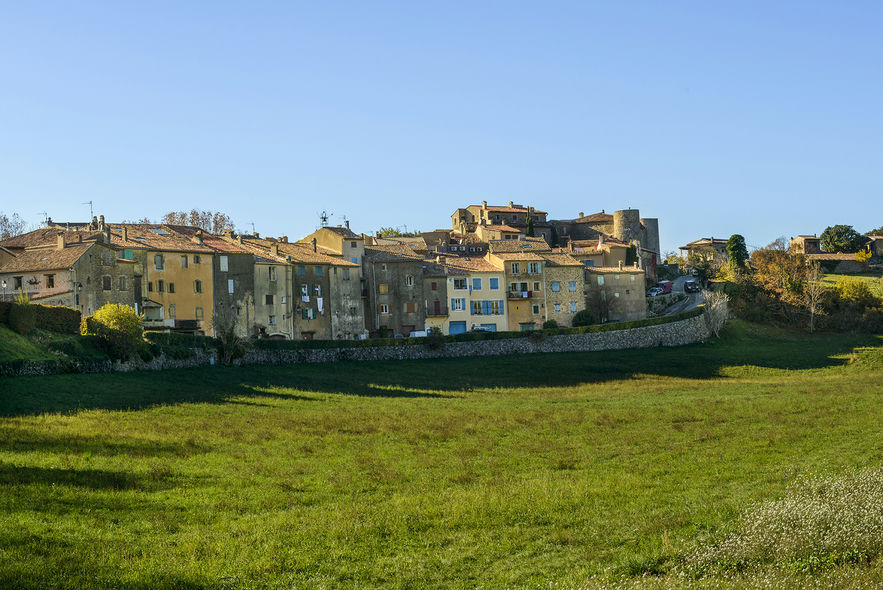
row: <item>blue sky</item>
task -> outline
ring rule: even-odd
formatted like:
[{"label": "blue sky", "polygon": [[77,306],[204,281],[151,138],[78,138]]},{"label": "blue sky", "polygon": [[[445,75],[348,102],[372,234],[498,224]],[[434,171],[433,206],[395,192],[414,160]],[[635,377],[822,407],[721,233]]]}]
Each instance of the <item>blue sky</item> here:
[{"label": "blue sky", "polygon": [[454,208],[480,202],[533,204],[556,218],[632,206],[659,220],[663,251],[701,236],[743,233],[750,246],[761,246],[781,235],[821,232],[828,224],[845,223],[864,231],[882,225],[883,51],[883,4],[876,2],[675,2],[299,2],[4,3],[0,27],[0,209],[38,223],[44,210],[55,220],[88,218],[88,200],[110,220],[155,218],[172,209],[212,209],[228,212],[242,229],[254,225],[261,234],[299,236],[314,230],[321,210],[332,212],[335,225],[347,217],[356,231],[370,232],[387,225],[424,230],[448,226]]}]

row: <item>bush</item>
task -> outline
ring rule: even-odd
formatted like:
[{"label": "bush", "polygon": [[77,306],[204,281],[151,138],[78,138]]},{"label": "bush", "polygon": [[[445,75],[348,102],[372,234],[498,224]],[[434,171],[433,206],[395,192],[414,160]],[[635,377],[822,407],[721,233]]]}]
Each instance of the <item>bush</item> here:
[{"label": "bush", "polygon": [[26,299],[22,300],[18,300],[12,304],[9,314],[9,326],[16,332],[23,335],[31,334],[36,326],[36,313],[35,306],[30,304]]},{"label": "bush", "polygon": [[543,329],[554,329],[559,327],[559,325],[557,321],[553,319],[550,319],[545,321],[542,325]]},{"label": "bush", "polygon": [[93,335],[98,337],[101,343],[99,347],[113,359],[128,360],[146,346],[143,337],[142,318],[131,307],[120,304],[106,304],[95,312],[92,316],[84,318],[81,323],[81,333],[85,335]]},{"label": "bush", "polygon": [[595,319],[594,314],[588,310],[581,310],[575,314],[573,320],[572,325],[575,327],[588,326],[596,323]]},{"label": "bush", "polygon": [[423,340],[426,347],[431,350],[438,350],[443,348],[446,342],[446,340],[440,329],[436,328],[432,328]]},{"label": "bush", "polygon": [[12,306],[12,302],[0,301],[0,323],[4,323],[8,325],[9,321],[9,314]]},{"label": "bush", "polygon": [[72,308],[60,306],[55,306],[33,305],[35,309],[36,319],[36,326],[42,329],[54,332],[69,334],[80,334],[81,314],[78,310]]}]

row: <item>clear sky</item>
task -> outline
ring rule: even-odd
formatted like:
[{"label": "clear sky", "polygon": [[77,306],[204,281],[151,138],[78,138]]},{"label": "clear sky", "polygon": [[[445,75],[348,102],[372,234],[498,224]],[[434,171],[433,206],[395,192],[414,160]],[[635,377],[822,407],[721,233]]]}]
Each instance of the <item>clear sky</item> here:
[{"label": "clear sky", "polygon": [[0,209],[38,223],[44,210],[55,220],[86,220],[89,200],[110,220],[158,218],[171,209],[212,209],[228,212],[242,229],[254,225],[261,234],[303,236],[319,225],[318,212],[328,210],[335,225],[347,217],[356,231],[371,232],[384,225],[424,230],[448,226],[454,208],[482,202],[532,204],[558,218],[631,207],[659,220],[663,251],[702,236],[744,233],[749,246],[761,246],[780,236],[819,232],[835,222],[853,225],[861,232],[883,225],[883,116],[883,2],[680,2],[379,2],[4,2],[0,24]]}]

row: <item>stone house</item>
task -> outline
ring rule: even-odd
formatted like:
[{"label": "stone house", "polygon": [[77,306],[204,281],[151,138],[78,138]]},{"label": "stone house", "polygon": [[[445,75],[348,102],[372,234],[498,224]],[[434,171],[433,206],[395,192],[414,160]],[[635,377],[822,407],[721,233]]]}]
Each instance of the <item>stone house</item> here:
[{"label": "stone house", "polygon": [[423,266],[423,275],[426,317],[424,326],[426,330],[436,329],[445,334],[449,334],[448,321],[448,292],[447,273],[445,267],[447,256],[439,255],[435,259],[426,261]]},{"label": "stone house", "polygon": [[411,332],[425,329],[426,314],[423,271],[426,261],[406,246],[366,246],[363,270],[366,280],[367,294],[366,319],[368,328],[371,332],[397,334],[407,337]]},{"label": "stone house", "polygon": [[[510,201],[508,206],[488,206],[487,201],[483,201],[481,205],[471,205],[464,208],[458,208],[452,215],[452,229],[462,236],[469,234],[475,234],[480,226],[491,227],[497,227],[497,230],[483,230],[501,232],[506,235],[512,234],[512,229],[525,236],[528,232],[528,219],[533,223],[533,236],[539,237],[547,242],[552,244],[552,227],[546,219],[547,213],[530,207],[514,203]],[[516,239],[511,237],[502,239]],[[479,238],[485,240],[492,238]]]},{"label": "stone house", "polygon": [[820,238],[814,235],[798,235],[798,236],[790,238],[789,247],[790,250],[795,253],[812,254],[817,254],[822,252],[820,242]]},{"label": "stone house", "polygon": [[635,265],[631,266],[619,265],[615,267],[584,267],[585,277],[585,294],[586,308],[594,315],[597,322],[602,323],[638,320],[647,317],[647,306],[644,288],[644,271]]},{"label": "stone house", "polygon": [[711,237],[709,238],[702,238],[693,241],[679,248],[685,258],[696,256],[706,259],[716,259],[724,263],[728,261],[728,254],[726,250],[727,239],[717,239]]},{"label": "stone house", "polygon": [[544,269],[545,259],[537,253],[524,251],[525,252],[490,252],[487,256],[488,262],[504,272],[507,304],[508,331],[528,331],[540,328],[546,318],[544,280]]},{"label": "stone house", "polygon": [[503,270],[482,258],[446,256],[437,258],[437,263],[445,269],[445,284],[449,302],[448,315],[441,327],[443,334],[453,334],[464,333],[474,328],[482,328],[492,331],[504,331],[509,329],[506,300],[507,295],[505,274]]},{"label": "stone house", "polygon": [[556,320],[558,326],[569,327],[573,326],[573,315],[585,309],[585,280],[584,265],[577,259],[566,253],[545,253],[541,255],[545,261],[544,267],[546,320]]},{"label": "stone house", "polygon": [[7,254],[0,269],[0,292],[3,300],[12,300],[20,291],[32,300],[47,305],[58,305],[77,309],[84,315],[90,315],[108,302],[135,306],[134,276],[132,263],[119,257],[120,251],[108,243],[107,232],[68,232],[54,228],[44,228],[4,242],[11,247],[4,247]]}]

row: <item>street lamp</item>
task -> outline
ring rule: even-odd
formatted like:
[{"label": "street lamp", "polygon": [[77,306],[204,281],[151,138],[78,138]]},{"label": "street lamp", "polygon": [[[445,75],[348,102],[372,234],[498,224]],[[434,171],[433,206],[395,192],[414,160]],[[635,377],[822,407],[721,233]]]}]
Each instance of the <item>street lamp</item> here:
[{"label": "street lamp", "polygon": [[4,278],[1,282],[0,280],[0,286],[2,286],[2,290],[3,296],[2,300],[6,301],[5,300],[6,294],[7,282]]}]

